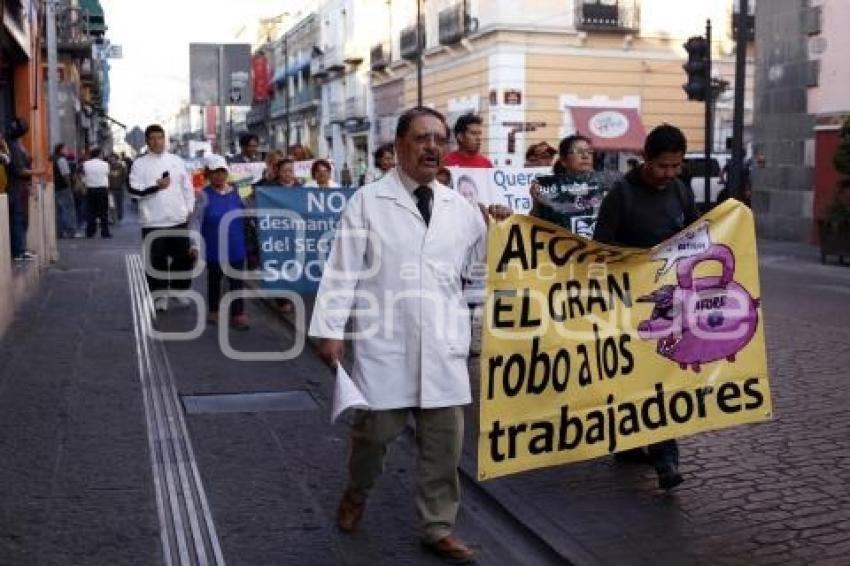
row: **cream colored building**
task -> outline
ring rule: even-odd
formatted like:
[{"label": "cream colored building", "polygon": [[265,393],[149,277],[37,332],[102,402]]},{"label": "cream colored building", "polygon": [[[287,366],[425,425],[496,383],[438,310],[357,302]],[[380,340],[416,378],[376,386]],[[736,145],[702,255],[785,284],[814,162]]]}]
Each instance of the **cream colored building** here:
[{"label": "cream colored building", "polygon": [[[704,34],[706,18],[712,19],[715,76],[734,83],[734,43],[732,37],[732,1],[706,0],[527,0],[430,0],[422,3],[425,34],[423,61],[423,103],[446,114],[451,125],[464,112],[480,113],[485,123],[485,151],[497,165],[522,165],[527,146],[543,139],[556,146],[558,139],[575,131],[594,134],[596,143],[623,150],[636,149],[634,140],[664,121],[682,127],[693,150],[703,149],[704,105],[688,101],[681,87],[687,77],[682,67],[686,57],[682,44],[690,36]],[[385,12],[375,20],[370,62],[372,98],[370,149],[392,138],[398,112],[417,103],[415,20],[417,3],[411,0],[393,0],[381,3]],[[716,150],[725,150],[725,136],[731,135],[732,89],[718,101],[715,123]],[[752,82],[748,72],[746,115],[751,116]]]}]

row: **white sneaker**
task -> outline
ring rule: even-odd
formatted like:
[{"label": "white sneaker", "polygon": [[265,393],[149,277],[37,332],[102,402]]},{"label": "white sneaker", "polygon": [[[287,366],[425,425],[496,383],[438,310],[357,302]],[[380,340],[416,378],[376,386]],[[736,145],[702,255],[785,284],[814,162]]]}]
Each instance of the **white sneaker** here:
[{"label": "white sneaker", "polygon": [[168,307],[168,298],[163,296],[157,297],[154,301],[154,305],[155,311],[160,312],[167,311]]}]

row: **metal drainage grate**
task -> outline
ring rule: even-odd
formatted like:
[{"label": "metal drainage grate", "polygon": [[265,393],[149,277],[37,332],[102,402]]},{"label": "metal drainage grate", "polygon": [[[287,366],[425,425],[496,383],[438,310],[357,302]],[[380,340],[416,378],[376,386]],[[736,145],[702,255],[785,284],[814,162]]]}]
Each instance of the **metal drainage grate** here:
[{"label": "metal drainage grate", "polygon": [[224,394],[188,395],[180,396],[187,413],[191,415],[223,413],[247,413],[285,411],[303,411],[316,410],[318,406],[314,398],[307,391],[298,390],[294,391]]}]

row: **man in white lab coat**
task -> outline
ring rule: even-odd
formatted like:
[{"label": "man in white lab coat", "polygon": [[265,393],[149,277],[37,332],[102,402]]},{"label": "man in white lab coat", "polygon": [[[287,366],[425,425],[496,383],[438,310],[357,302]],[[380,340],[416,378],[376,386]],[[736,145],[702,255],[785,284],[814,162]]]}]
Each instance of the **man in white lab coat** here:
[{"label": "man in white lab coat", "polygon": [[[319,354],[333,367],[344,358],[344,331],[350,319],[352,326],[353,364],[351,377],[365,398],[370,410],[358,410],[354,420],[349,466],[349,483],[340,503],[337,520],[341,530],[355,531],[364,509],[368,493],[382,469],[386,445],[402,432],[411,413],[415,421],[417,446],[416,507],[424,544],[442,557],[457,563],[474,561],[474,552],[451,534],[459,506],[460,493],[457,469],[461,453],[463,432],[462,405],[472,402],[467,364],[470,341],[469,311],[462,294],[461,278],[484,262],[486,247],[486,219],[464,197],[434,180],[449,136],[444,117],[430,108],[411,108],[399,118],[395,142],[398,166],[374,183],[368,184],[351,197],[342,216],[320,286],[309,334],[320,338]],[[498,219],[511,214],[506,207],[491,206],[489,212]]]}]

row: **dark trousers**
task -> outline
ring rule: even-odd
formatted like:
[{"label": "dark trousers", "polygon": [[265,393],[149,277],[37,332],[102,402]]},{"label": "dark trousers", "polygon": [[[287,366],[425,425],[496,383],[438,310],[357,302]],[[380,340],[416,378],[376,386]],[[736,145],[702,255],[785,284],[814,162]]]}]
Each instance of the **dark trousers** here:
[{"label": "dark trousers", "polygon": [[119,222],[123,219],[124,203],[124,187],[114,189],[110,189],[110,192],[114,198],[116,217]]},{"label": "dark trousers", "polygon": [[153,277],[147,269],[152,268],[161,272],[189,272],[193,266],[193,261],[190,255],[191,246],[186,223],[170,227],[142,228],[142,235],[143,239],[152,233],[167,230],[171,231],[180,230],[184,235],[169,235],[154,237],[148,251],[149,257],[145,258],[146,278],[151,292],[170,289],[187,290],[191,285],[191,277],[173,276],[169,273],[165,278]]},{"label": "dark trousers", "polygon": [[95,234],[97,222],[100,221],[100,230],[102,236],[109,236],[108,211],[108,187],[89,187],[87,190],[87,219],[86,234],[89,238]]},{"label": "dark trousers", "polygon": [[76,215],[74,205],[74,198],[70,188],[64,188],[55,190],[55,199],[57,214],[57,233],[60,238],[73,237],[77,229],[76,220]]},{"label": "dark trousers", "polygon": [[87,217],[87,196],[83,193],[73,192],[77,224],[77,229],[82,229]]},{"label": "dark trousers", "polygon": [[[222,292],[222,286],[223,280],[226,280],[230,291],[240,291],[243,287],[243,280],[238,278],[233,278],[225,275],[220,263],[210,262],[207,264],[208,300],[208,308],[210,313],[217,313],[219,309]],[[236,316],[244,313],[244,302],[242,298],[234,300],[231,305],[229,316]],[[230,263],[231,268],[241,272],[244,268],[244,260]]]},{"label": "dark trousers", "polygon": [[679,462],[679,454],[678,445],[675,439],[671,439],[657,443],[648,445],[647,450],[653,465],[657,467],[660,465],[673,464],[678,466]]},{"label": "dark trousers", "polygon": [[25,253],[26,235],[26,230],[24,222],[23,208],[20,189],[10,183],[7,188],[7,200],[9,216],[9,223],[11,246],[11,253],[13,258],[21,257]]}]

